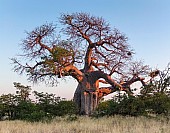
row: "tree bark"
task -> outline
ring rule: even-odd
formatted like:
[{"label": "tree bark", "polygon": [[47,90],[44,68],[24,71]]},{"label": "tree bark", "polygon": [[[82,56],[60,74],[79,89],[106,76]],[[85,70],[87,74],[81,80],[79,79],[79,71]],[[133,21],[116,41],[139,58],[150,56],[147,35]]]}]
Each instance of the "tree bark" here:
[{"label": "tree bark", "polygon": [[84,85],[85,87],[85,84],[79,83],[74,94],[74,98],[73,99],[77,106],[78,106],[79,112],[82,115],[91,115],[96,108],[98,104],[99,100],[97,94],[97,92],[95,91],[91,91],[91,89],[85,90]]},{"label": "tree bark", "polygon": [[[74,94],[74,101],[77,105],[79,109],[79,113],[82,115],[91,115],[98,105],[99,102],[102,97],[111,93],[116,90],[116,85],[118,86],[114,80],[113,80],[108,76],[102,72],[94,71],[90,72],[84,73],[83,72],[82,79],[79,83]],[[99,79],[102,78],[109,83],[112,87],[99,88]]]}]

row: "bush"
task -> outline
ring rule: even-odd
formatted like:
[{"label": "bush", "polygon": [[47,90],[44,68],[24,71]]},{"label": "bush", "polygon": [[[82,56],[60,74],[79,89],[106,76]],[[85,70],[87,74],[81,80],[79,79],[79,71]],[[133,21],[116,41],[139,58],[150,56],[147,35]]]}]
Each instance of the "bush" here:
[{"label": "bush", "polygon": [[52,117],[48,116],[48,114],[41,110],[42,111],[35,111],[27,115],[24,119],[24,120],[32,122],[44,121],[51,120]]},{"label": "bush", "polygon": [[[163,93],[156,93],[156,94],[149,96],[143,96],[135,97],[129,96],[131,97],[124,96],[122,100],[119,102],[113,101],[115,100],[108,100],[103,102],[99,104],[98,108],[96,110],[93,115],[98,117],[101,116],[108,116],[117,114],[121,115],[138,116],[142,116],[140,115],[146,116],[151,112],[151,113],[156,114],[161,114],[165,116],[169,115],[170,111],[170,97],[167,95]],[[150,112],[148,112],[149,110]]]},{"label": "bush", "polygon": [[33,103],[29,101],[24,101],[20,102],[16,107],[14,120],[15,119],[23,120],[32,121],[40,121],[43,117],[44,119],[45,113],[41,111],[40,111],[36,104]]},{"label": "bush", "polygon": [[124,97],[124,99],[119,103],[118,108],[118,114],[125,115],[135,116],[144,115],[146,114],[145,107],[145,101],[142,99],[138,97],[134,97],[130,96],[131,97]]},{"label": "bush", "polygon": [[124,96],[122,100],[119,102],[117,102],[113,100],[103,101],[105,102],[100,103],[98,107],[94,113],[95,116],[109,116],[117,114],[122,115],[127,115],[134,116],[145,115],[146,113],[145,108],[145,104],[143,100],[139,98],[134,97],[130,97]]},{"label": "bush", "polygon": [[106,100],[108,101],[101,102],[98,106],[96,110],[95,112],[94,110],[93,116],[98,117],[102,116],[106,116],[107,115],[108,116],[113,115],[118,113],[118,103],[112,100]]},{"label": "bush", "polygon": [[68,115],[77,114],[78,113],[78,109],[76,105],[73,101],[61,101],[57,104],[55,112],[56,117],[57,116],[61,116]]},{"label": "bush", "polygon": [[146,108],[147,110],[151,110],[153,112],[151,113],[159,114],[168,115],[170,112],[170,97],[167,95],[163,93],[156,93],[155,95],[145,98],[145,102]]}]

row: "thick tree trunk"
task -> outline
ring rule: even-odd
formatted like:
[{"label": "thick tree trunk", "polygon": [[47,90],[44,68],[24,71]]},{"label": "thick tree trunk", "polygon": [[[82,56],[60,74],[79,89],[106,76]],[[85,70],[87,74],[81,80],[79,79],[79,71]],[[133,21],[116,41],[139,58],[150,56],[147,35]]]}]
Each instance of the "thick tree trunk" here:
[{"label": "thick tree trunk", "polygon": [[[94,71],[90,72],[88,72],[83,74],[82,80],[80,80],[74,95],[74,100],[77,105],[79,109],[79,113],[85,115],[91,115],[98,105],[100,99],[105,95],[109,94],[113,92],[113,89],[116,90],[115,87],[116,89],[115,81],[114,81],[108,76],[102,72]],[[99,80],[100,78],[104,78],[106,81],[112,85],[112,87],[99,88]]]},{"label": "thick tree trunk", "polygon": [[[79,109],[79,113],[82,115],[91,115],[97,106],[98,105],[98,101],[97,92],[93,92],[93,91],[91,92],[84,89],[85,85],[81,83],[79,83],[74,94],[74,100],[77,105]],[[89,87],[88,90],[90,90]]]}]

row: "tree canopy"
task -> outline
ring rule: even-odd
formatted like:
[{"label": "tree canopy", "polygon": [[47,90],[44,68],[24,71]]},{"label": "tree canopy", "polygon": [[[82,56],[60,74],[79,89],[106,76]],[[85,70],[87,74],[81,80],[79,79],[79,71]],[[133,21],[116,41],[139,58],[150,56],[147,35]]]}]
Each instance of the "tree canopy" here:
[{"label": "tree canopy", "polygon": [[62,14],[60,18],[60,23],[64,25],[64,27],[60,29],[60,33],[57,33],[57,28],[54,24],[50,23],[50,24],[47,23],[34,29],[33,31],[25,33],[27,34],[26,38],[22,42],[23,54],[21,55],[21,59],[26,61],[26,63],[22,64],[15,58],[12,59],[15,65],[14,70],[21,73],[25,72],[28,74],[29,80],[34,81],[41,81],[48,80],[44,78],[48,78],[56,80],[56,75],[60,76],[72,76],[79,81],[82,74],[79,70],[88,71],[102,71],[111,76],[119,76],[118,82],[126,80],[123,78],[131,78],[134,76],[145,73],[147,66],[143,66],[140,62],[131,62],[133,52],[127,42],[127,37],[123,34],[117,29],[112,29],[107,21],[105,21],[102,17],[98,17],[92,16],[87,13],[75,13],[71,14]]}]

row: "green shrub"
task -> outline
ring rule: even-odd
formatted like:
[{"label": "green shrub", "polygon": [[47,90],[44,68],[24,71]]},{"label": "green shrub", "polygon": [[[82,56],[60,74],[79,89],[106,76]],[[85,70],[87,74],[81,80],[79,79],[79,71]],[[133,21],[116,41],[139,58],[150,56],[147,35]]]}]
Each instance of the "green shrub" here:
[{"label": "green shrub", "polygon": [[113,115],[118,113],[118,103],[114,102],[116,101],[110,100],[106,100],[108,101],[101,102],[98,106],[96,110],[95,112],[94,110],[93,116],[97,117],[104,116],[108,116]]},{"label": "green shrub", "polygon": [[49,120],[52,118],[47,115],[49,114],[47,114],[43,111],[35,111],[29,114],[27,114],[27,115],[24,119],[24,120],[32,122],[36,122],[40,121]]},{"label": "green shrub", "polygon": [[30,102],[22,101],[24,102],[19,103],[16,109],[16,115],[14,119],[16,119],[28,121],[34,122],[46,120],[53,118],[51,117],[53,116],[43,110],[41,110],[37,104]]},{"label": "green shrub", "polygon": [[148,110],[152,110],[153,113],[158,114],[168,115],[170,112],[170,97],[167,95],[163,93],[156,93],[155,95],[145,98],[145,103],[147,111]]},{"label": "green shrub", "polygon": [[124,99],[119,103],[118,108],[118,114],[124,115],[137,116],[141,115],[145,115],[146,113],[145,101],[142,99],[138,97],[134,97],[130,96],[131,97],[124,97]]},{"label": "green shrub", "polygon": [[113,100],[108,100],[100,103],[98,107],[94,113],[95,116],[109,116],[117,114],[122,115],[124,115],[137,116],[146,114],[145,108],[145,104],[143,100],[139,98],[135,97],[128,97],[124,96],[122,100],[119,102],[117,102]]},{"label": "green shrub", "polygon": [[[159,114],[166,116],[170,114],[170,97],[164,93],[157,93],[150,96],[142,96],[136,97],[128,96],[130,97],[124,96],[123,99],[119,102],[117,102],[113,100],[108,100],[100,103],[93,115],[98,117],[101,116],[108,116],[117,114],[121,115],[140,116],[142,115],[147,117],[148,113]],[[149,110],[150,112],[148,112]]]},{"label": "green shrub", "polygon": [[62,116],[66,115],[77,114],[78,113],[78,109],[76,105],[73,101],[61,101],[57,104],[55,112],[56,117],[57,116]]}]

